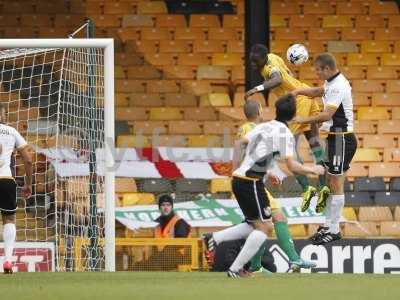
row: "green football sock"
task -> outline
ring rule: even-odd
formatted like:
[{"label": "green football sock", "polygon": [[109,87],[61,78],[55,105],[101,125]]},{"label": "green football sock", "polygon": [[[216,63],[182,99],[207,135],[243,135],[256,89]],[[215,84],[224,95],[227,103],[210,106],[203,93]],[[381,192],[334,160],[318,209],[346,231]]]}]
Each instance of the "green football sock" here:
[{"label": "green football sock", "polygon": [[253,271],[259,270],[261,267],[262,266],[261,263],[262,256],[263,256],[265,251],[266,245],[264,245],[266,244],[262,245],[258,251],[253,257],[250,262],[250,270]]},{"label": "green football sock", "polygon": [[294,246],[293,240],[288,227],[288,223],[280,221],[275,223],[274,226],[279,245],[288,256],[290,261],[296,261],[300,259],[300,257],[297,252]]},{"label": "green football sock", "polygon": [[302,175],[295,175],[295,177],[297,181],[301,186],[303,190],[304,193],[308,188],[309,186],[309,181],[307,177],[308,176]]},{"label": "green football sock", "polygon": [[[314,147],[311,149],[314,157],[317,164],[323,165],[324,163],[324,158],[325,154],[323,149],[319,146],[315,147]],[[319,186],[320,190],[322,187],[327,185],[326,180],[326,176],[324,175],[320,175],[318,176]]]}]

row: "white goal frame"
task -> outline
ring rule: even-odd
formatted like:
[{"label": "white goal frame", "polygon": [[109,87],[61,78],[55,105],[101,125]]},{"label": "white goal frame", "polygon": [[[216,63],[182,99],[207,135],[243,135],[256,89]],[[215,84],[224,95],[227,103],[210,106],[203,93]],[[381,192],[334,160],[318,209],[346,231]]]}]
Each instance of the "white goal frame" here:
[{"label": "white goal frame", "polygon": [[105,242],[104,246],[105,262],[105,271],[115,272],[115,191],[114,150],[115,146],[114,127],[114,40],[109,38],[91,39],[70,39],[0,39],[0,48],[6,49],[15,48],[99,48],[104,49],[104,122],[105,156],[105,180],[104,185],[105,207]]}]

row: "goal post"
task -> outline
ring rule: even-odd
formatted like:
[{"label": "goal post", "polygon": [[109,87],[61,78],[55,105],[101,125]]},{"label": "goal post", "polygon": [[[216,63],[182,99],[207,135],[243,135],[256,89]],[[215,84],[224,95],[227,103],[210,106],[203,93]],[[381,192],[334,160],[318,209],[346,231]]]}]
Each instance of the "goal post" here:
[{"label": "goal post", "polygon": [[[60,77],[59,82],[60,90],[58,91],[59,103],[63,97],[62,92],[65,93],[65,89],[68,89],[68,97],[75,99],[80,106],[79,114],[85,111],[88,100],[83,98],[91,98],[92,104],[101,94],[101,109],[96,110],[94,118],[101,118],[101,125],[94,125],[99,127],[95,135],[89,132],[89,140],[96,138],[96,134],[100,135],[100,141],[94,141],[98,148],[92,151],[101,151],[102,155],[102,166],[96,164],[97,170],[101,170],[101,189],[104,195],[104,207],[101,212],[101,223],[103,227],[101,228],[102,240],[97,242],[97,234],[96,232],[95,242],[105,246],[101,249],[101,254],[103,261],[94,267],[88,267],[89,270],[104,271],[115,271],[115,193],[114,189],[115,177],[115,166],[114,155],[115,151],[114,122],[114,44],[113,39],[68,39],[0,39],[0,51],[16,49],[16,53],[12,54],[9,58],[3,55],[1,79],[3,82],[3,72],[10,71],[5,69],[5,61],[15,65],[15,60],[24,55],[24,51],[30,54],[29,58],[35,60],[36,56],[43,54],[42,60],[47,60],[46,51],[52,52],[52,49],[63,49],[70,50],[73,56],[76,55],[76,65],[73,65],[68,71],[69,73],[63,78],[64,69],[68,69],[67,62],[62,59],[60,71],[51,69],[48,74],[42,74],[35,79],[40,83],[45,76],[56,76]],[[98,49],[102,52],[96,57],[96,64],[94,72],[96,86],[93,87],[90,79],[83,79],[79,68],[85,68],[84,53],[82,49]],[[80,242],[74,243],[77,251],[74,255],[75,260],[82,259],[78,253],[80,251],[79,246],[83,246],[88,241],[83,241],[87,235],[86,231],[90,222],[97,224],[97,209],[89,210],[96,215],[87,217],[82,222],[86,224],[77,230],[82,237]],[[22,87],[20,86],[14,90],[10,82],[8,91],[3,91],[0,85],[0,92],[2,99],[20,101],[30,101],[30,98],[22,99],[17,96],[21,91]],[[57,120],[64,121],[60,118],[60,110],[65,109],[68,113],[61,117],[67,120],[66,127],[74,123],[73,114],[76,107],[69,103],[64,104],[66,108],[58,108],[57,115]],[[53,238],[56,245],[56,251],[61,242],[55,239],[59,238],[57,226],[69,227],[68,225],[57,222],[62,222],[57,210],[54,213],[55,219],[60,218],[60,221],[56,220],[55,227],[55,234]],[[63,137],[59,136],[60,124],[56,123],[56,146],[61,145],[60,141]],[[66,270],[60,266],[60,257],[56,254],[56,270]],[[87,150],[94,147],[84,140],[85,146],[77,150]],[[91,261],[93,257],[90,257],[93,249],[88,250],[88,264],[92,265]],[[24,73],[27,62],[24,58],[20,72]],[[79,262],[74,261],[74,268],[70,270],[83,270],[78,267]],[[90,190],[96,194],[96,187],[90,182]],[[42,242],[53,242],[46,232],[46,239]],[[87,122],[84,124],[97,124],[88,120],[81,120],[78,122]],[[35,116],[29,119],[29,109],[27,113],[28,119],[26,122],[34,120]],[[85,89],[92,89],[92,92],[81,92]],[[98,176],[96,170],[92,170],[94,173],[90,176]],[[38,123],[41,118],[39,113],[36,118]],[[64,221],[69,222],[70,217],[64,217]],[[30,67],[30,72],[33,74],[34,67]],[[46,87],[38,87],[41,92]],[[74,128],[75,131],[84,130],[80,128]],[[78,88],[83,80],[82,88]],[[9,75],[13,78],[14,71]],[[45,108],[50,111],[52,107]],[[49,97],[52,87],[50,84],[50,88]],[[36,108],[40,111],[43,107]],[[93,107],[88,107],[89,112]],[[78,188],[83,183],[78,183]],[[35,80],[30,78],[31,83]],[[57,56],[55,52],[51,55]],[[30,96],[31,90],[28,86]],[[75,127],[81,126],[77,123]],[[55,185],[57,190],[57,179]],[[47,134],[46,139],[50,138]],[[77,218],[74,215],[72,219]],[[47,218],[44,223],[47,224]],[[47,175],[43,176],[48,179]],[[88,51],[92,54],[92,50]],[[57,194],[56,190],[53,194]],[[92,198],[90,202],[92,205]]]}]

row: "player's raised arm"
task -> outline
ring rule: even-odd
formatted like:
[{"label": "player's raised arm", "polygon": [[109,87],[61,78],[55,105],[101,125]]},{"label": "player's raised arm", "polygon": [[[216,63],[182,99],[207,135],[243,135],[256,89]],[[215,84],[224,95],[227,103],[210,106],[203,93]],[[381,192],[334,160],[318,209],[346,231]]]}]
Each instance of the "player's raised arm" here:
[{"label": "player's raised arm", "polygon": [[324,93],[324,88],[322,87],[314,87],[312,88],[308,88],[296,89],[291,92],[292,95],[296,97],[297,96],[301,95],[311,97],[311,98],[318,97],[322,97]]}]

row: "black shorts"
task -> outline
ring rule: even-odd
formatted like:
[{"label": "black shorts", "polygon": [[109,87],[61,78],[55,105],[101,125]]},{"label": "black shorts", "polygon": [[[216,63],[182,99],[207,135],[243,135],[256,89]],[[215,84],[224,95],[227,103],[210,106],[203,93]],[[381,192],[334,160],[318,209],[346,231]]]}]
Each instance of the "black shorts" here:
[{"label": "black shorts", "polygon": [[328,161],[324,163],[328,169],[328,173],[334,175],[341,175],[345,172],[350,168],[350,164],[356,152],[357,146],[357,139],[353,133],[348,133],[346,134],[332,134],[328,135],[327,142]]},{"label": "black shorts", "polygon": [[0,178],[0,210],[2,214],[14,214],[16,211],[17,206],[16,197],[16,187],[17,187],[16,183],[14,179],[8,178]]},{"label": "black shorts", "polygon": [[251,180],[237,177],[233,176],[232,185],[232,190],[241,209],[247,222],[250,222],[258,220],[265,221],[271,218],[271,210],[268,197],[265,190],[265,187],[262,180]]}]

